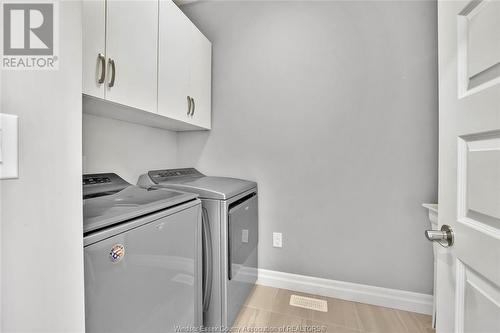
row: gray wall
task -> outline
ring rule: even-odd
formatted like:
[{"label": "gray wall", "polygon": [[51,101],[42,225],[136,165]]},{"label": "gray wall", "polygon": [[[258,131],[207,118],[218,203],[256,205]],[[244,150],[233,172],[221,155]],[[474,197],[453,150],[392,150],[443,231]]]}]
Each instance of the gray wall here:
[{"label": "gray wall", "polygon": [[159,169],[177,166],[177,137],[176,132],[168,131],[139,125],[112,119],[99,117],[94,115],[83,114],[83,173],[114,172],[133,184],[137,182],[138,176],[148,170]]},{"label": "gray wall", "polygon": [[[423,238],[423,230],[428,227],[426,212],[420,205],[424,202],[435,202],[437,197],[437,37],[435,2],[378,2],[303,2],[220,1],[189,4],[181,8],[213,42],[213,128],[212,132],[184,133],[178,135],[179,165],[194,166],[211,175],[225,175],[258,180],[260,188],[260,267],[267,269],[425,293],[432,292],[432,248]],[[283,232],[284,246],[281,250],[272,247],[272,231]]]},{"label": "gray wall", "polygon": [[75,70],[82,67],[81,30],[81,2],[75,1],[59,1],[60,62],[59,71],[2,71],[1,112],[19,115],[19,179],[0,181],[1,203],[0,227],[2,237],[0,241],[1,266],[1,332],[84,332],[84,294],[81,181],[82,141],[82,82],[81,71]]}]

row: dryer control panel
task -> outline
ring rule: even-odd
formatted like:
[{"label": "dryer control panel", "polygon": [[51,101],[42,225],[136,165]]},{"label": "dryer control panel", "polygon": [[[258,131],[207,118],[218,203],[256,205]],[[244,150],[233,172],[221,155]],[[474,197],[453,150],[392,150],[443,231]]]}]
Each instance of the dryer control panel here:
[{"label": "dryer control panel", "polygon": [[173,169],[157,170],[149,171],[148,174],[152,181],[156,183],[162,182],[180,177],[203,177],[204,175],[194,168],[181,168],[177,169]]}]

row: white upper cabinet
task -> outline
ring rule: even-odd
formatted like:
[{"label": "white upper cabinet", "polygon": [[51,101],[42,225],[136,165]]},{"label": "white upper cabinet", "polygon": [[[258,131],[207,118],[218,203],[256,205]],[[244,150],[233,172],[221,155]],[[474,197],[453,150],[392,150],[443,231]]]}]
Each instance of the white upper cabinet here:
[{"label": "white upper cabinet", "polygon": [[209,129],[211,128],[211,54],[212,50],[210,41],[191,23],[191,36],[192,46],[191,51],[190,82],[189,89],[193,102],[191,114],[193,124]]},{"label": "white upper cabinet", "polygon": [[159,81],[158,112],[163,115],[207,129],[211,128],[211,43],[181,11],[172,1],[160,1],[160,12],[159,19],[160,23],[158,83]]},{"label": "white upper cabinet", "polygon": [[98,1],[83,1],[82,5],[83,51],[83,93],[94,97],[105,98],[105,70],[106,64],[105,49],[106,5],[105,0]]},{"label": "white upper cabinet", "polygon": [[181,121],[187,122],[191,122],[190,111],[191,102],[189,99],[189,83],[191,48],[191,22],[172,1],[160,1],[159,36],[159,57],[158,88],[159,92],[158,99],[158,111],[160,115],[168,116]]},{"label": "white upper cabinet", "polygon": [[158,28],[158,1],[145,0],[139,1],[107,0],[106,53],[108,60],[108,76],[106,84],[106,99],[110,101],[151,112],[156,112],[157,96],[157,58]]},{"label": "white upper cabinet", "polygon": [[[88,0],[83,2],[83,94],[98,98],[91,102],[89,97],[84,97],[84,112],[96,114],[147,125],[177,130],[211,129],[211,43],[193,24],[171,0],[145,0],[141,1],[119,0]],[[111,101],[113,105],[98,105],[99,100]],[[119,105],[127,108],[119,111]]]}]

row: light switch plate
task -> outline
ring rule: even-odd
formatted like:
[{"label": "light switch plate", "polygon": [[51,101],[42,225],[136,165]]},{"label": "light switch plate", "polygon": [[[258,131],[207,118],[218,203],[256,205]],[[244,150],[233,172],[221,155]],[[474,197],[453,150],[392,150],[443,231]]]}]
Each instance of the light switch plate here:
[{"label": "light switch plate", "polygon": [[18,115],[2,114],[0,112],[0,179],[13,179],[18,178]]}]

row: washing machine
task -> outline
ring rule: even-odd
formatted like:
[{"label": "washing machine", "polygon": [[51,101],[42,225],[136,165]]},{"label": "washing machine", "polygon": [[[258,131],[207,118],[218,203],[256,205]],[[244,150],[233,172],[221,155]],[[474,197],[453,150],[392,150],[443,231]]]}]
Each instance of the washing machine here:
[{"label": "washing machine", "polygon": [[258,257],[258,191],[256,182],[234,178],[206,176],[194,168],[155,170],[141,176],[138,181],[138,185],[146,189],[159,188],[167,188],[197,194],[202,202],[203,272],[203,325],[207,328],[215,331],[224,329],[232,326],[241,308],[254,286],[257,279]]},{"label": "washing machine", "polygon": [[172,332],[199,327],[202,323],[202,258],[201,203],[196,194],[166,189],[146,189],[132,185],[113,173],[83,175],[83,208],[85,303],[86,333],[119,332]]}]

